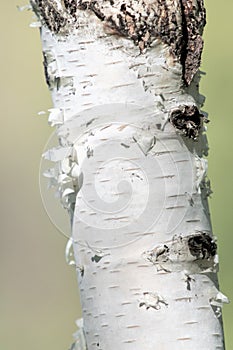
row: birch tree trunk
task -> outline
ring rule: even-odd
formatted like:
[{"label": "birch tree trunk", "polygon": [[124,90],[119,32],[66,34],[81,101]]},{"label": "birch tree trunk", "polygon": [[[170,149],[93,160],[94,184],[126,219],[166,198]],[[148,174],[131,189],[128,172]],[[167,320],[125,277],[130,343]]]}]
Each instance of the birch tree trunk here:
[{"label": "birch tree trunk", "polygon": [[110,350],[164,350],[224,349],[221,311],[222,303],[228,300],[219,290],[217,278],[218,260],[216,240],[212,234],[207,198],[211,191],[206,173],[208,148],[204,124],[206,117],[199,111],[205,99],[197,92],[200,76],[199,68],[203,43],[201,36],[205,23],[205,12],[203,0],[124,0],[30,0],[41,24],[41,33],[46,79],[52,95],[54,105],[48,121],[56,126],[60,147],[49,151],[45,156],[55,162],[55,166],[47,175],[57,182],[63,204],[69,211],[72,219],[72,239],[80,290],[84,325],[85,343],[79,348]]}]

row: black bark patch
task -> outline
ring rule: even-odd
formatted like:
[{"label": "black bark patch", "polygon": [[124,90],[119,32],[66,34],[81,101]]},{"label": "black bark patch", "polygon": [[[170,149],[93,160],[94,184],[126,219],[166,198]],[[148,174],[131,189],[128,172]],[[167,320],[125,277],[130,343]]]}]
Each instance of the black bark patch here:
[{"label": "black bark patch", "polygon": [[206,14],[204,6],[203,0],[197,0],[196,3],[192,0],[181,0],[182,16],[183,40],[183,44],[181,54],[181,61],[183,68],[183,75],[186,85],[190,85],[191,82],[200,65],[201,61],[201,56],[203,48],[203,40],[201,36],[203,34],[203,30],[206,23]]},{"label": "black bark patch", "polygon": [[84,266],[79,266],[75,268],[77,269],[75,270],[78,270],[80,274],[81,277],[85,276],[84,275]]},{"label": "black bark patch", "polygon": [[77,8],[81,9],[82,10],[91,10],[99,19],[103,21],[105,19],[105,15],[104,14],[101,10],[99,6],[98,1],[90,0],[92,1],[84,1],[80,0],[79,2],[78,0]]},{"label": "black bark patch", "polygon": [[197,107],[193,105],[191,106],[187,106],[183,105],[185,106],[180,106],[176,109],[172,111],[170,116],[169,119],[170,122],[174,127],[182,132],[184,136],[186,136],[196,141],[199,135],[199,132],[203,125],[203,122],[207,122],[203,114],[200,113]]},{"label": "black bark patch", "polygon": [[91,259],[92,262],[94,262],[98,263],[103,257],[104,256],[94,255]]},{"label": "black bark patch", "polygon": [[183,68],[183,79],[186,86],[190,84],[200,65],[203,46],[203,41],[201,36],[206,22],[206,15],[203,0],[181,0],[177,1],[165,0],[142,0],[138,1],[134,0],[117,1],[113,0],[63,0],[62,4],[63,10],[58,9],[55,0],[31,0],[32,7],[42,21],[53,33],[60,34],[69,32],[70,24],[77,26],[75,23],[78,15],[78,10],[87,10],[93,12],[100,20],[104,22],[104,27],[108,34],[122,35],[129,38],[139,47],[141,52],[152,44],[155,39],[159,39],[170,47],[170,53],[173,58],[181,63]]},{"label": "black bark patch", "polygon": [[169,0],[158,0],[153,2],[144,0],[139,2],[134,0],[117,1],[111,0],[100,1],[86,0],[78,0],[78,6],[80,9],[93,11],[99,19],[105,22],[110,28],[113,34],[118,34],[132,39],[136,45],[138,45],[141,51],[150,46],[155,39],[159,39],[164,43],[171,47],[171,54],[183,65],[183,78],[186,85],[190,84],[200,65],[203,43],[201,36],[206,22],[206,15],[203,0],[182,0],[174,2]]},{"label": "black bark patch", "polygon": [[200,233],[202,234],[198,234],[194,235],[188,239],[188,244],[189,250],[192,255],[198,259],[208,259],[215,256],[215,255],[217,251],[217,246],[215,242],[211,236],[205,233]]},{"label": "black bark patch", "polygon": [[70,15],[75,19],[76,19],[77,3],[77,1],[75,0],[63,0],[64,2],[64,4],[65,8]]},{"label": "black bark patch", "polygon": [[190,291],[191,291],[191,282],[192,280],[190,276],[187,276],[186,280],[187,286],[187,290]]},{"label": "black bark patch", "polygon": [[40,19],[41,19],[42,23],[46,25],[50,31],[56,34],[60,33],[66,27],[67,23],[67,19],[63,12],[58,9],[56,3],[52,0],[30,0],[31,4],[34,11]]}]

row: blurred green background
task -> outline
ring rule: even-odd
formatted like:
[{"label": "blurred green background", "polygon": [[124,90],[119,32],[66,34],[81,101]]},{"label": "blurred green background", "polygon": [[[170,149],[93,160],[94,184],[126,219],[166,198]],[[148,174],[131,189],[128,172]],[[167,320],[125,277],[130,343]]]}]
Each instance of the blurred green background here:
[{"label": "blurred green background", "polygon": [[[41,201],[38,182],[39,164],[42,152],[52,130],[47,125],[47,117],[37,116],[38,112],[52,107],[50,98],[43,74],[41,46],[38,30],[29,28],[32,16],[31,12],[25,11],[21,13],[17,10],[17,5],[25,5],[22,0],[0,0],[0,31],[1,53],[0,57],[1,77],[0,91],[1,113],[1,130],[0,145],[1,167],[0,218],[1,222],[0,255],[0,348],[6,350],[20,349],[25,350],[37,350],[46,349],[67,350],[72,342],[72,333],[76,330],[75,321],[80,314],[77,283],[74,269],[66,264],[64,257],[64,251],[67,240],[53,225],[46,214]],[[233,118],[232,114],[233,48],[232,42],[233,28],[232,20],[233,6],[232,0],[206,0],[208,23],[205,32],[205,47],[202,68],[208,74],[202,79],[201,92],[207,97],[205,109],[209,114],[211,122],[208,126],[208,134],[210,146],[209,167],[209,175],[214,193],[210,202],[214,232],[218,237],[220,261],[220,278],[221,290],[233,301],[233,280],[232,276],[233,260],[233,234],[231,230],[233,226],[232,200],[233,190],[233,169],[232,144]],[[224,307],[224,318],[227,350],[233,349],[233,303]]]}]

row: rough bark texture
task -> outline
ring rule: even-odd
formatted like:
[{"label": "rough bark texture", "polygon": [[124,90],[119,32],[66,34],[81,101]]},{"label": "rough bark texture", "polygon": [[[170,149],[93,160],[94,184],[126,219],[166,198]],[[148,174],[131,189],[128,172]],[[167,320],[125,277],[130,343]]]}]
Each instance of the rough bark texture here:
[{"label": "rough bark texture", "polygon": [[60,34],[69,33],[72,28],[79,25],[78,22],[79,10],[87,10],[93,12],[100,20],[104,22],[105,31],[112,34],[125,36],[131,38],[135,44],[139,46],[142,51],[153,43],[154,39],[159,39],[170,47],[174,58],[181,62],[183,69],[183,75],[186,85],[190,84],[199,67],[203,45],[203,41],[201,37],[206,20],[205,11],[203,0],[175,0],[155,1],[145,0],[135,1],[109,0],[105,1],[81,0],[63,0],[58,7],[57,1],[50,0],[31,1],[36,11],[40,16],[42,20],[53,33]]},{"label": "rough bark texture", "polygon": [[52,94],[54,106],[49,118],[50,123],[56,126],[61,148],[48,151],[46,157],[57,164],[46,174],[57,182],[63,204],[70,211],[72,218],[72,238],[81,295],[86,345],[88,350],[100,349],[105,350],[200,349],[205,350],[224,349],[221,315],[221,305],[228,300],[219,292],[217,278],[218,260],[216,239],[212,235],[207,198],[211,192],[206,172],[208,147],[203,123],[206,119],[200,109],[203,103],[203,98],[198,91],[200,57],[203,45],[201,36],[205,22],[205,12],[202,0],[81,1],[31,0],[32,4],[42,23],[41,31],[46,79]]}]

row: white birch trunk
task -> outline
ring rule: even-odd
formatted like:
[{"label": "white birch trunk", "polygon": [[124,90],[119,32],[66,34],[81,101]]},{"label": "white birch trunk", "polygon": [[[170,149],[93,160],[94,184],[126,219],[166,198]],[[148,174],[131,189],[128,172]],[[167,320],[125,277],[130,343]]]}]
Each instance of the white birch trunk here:
[{"label": "white birch trunk", "polygon": [[[184,74],[184,64],[171,53],[171,47],[158,36],[146,47],[149,33],[136,43],[128,37],[136,29],[128,21],[128,36],[121,35],[115,27],[97,17],[90,5],[93,2],[51,1],[31,1],[42,22],[41,33],[47,79],[53,98],[54,106],[48,122],[56,126],[61,148],[49,152],[46,157],[58,162],[52,175],[58,181],[63,203],[72,215],[72,237],[81,297],[86,346],[88,350],[100,349],[105,350],[189,350],[200,349],[205,350],[224,349],[221,312],[222,303],[228,300],[219,292],[217,278],[218,259],[215,240],[212,235],[207,199],[210,189],[206,176],[207,164],[205,157],[208,147],[202,123],[203,117],[198,111],[204,102],[198,91],[199,74],[187,66]],[[118,9],[123,5],[130,6],[130,1],[112,3],[105,6],[106,1],[99,1],[108,17],[111,13],[117,18]],[[152,2],[135,1],[138,12],[142,13],[147,5],[153,6]],[[176,26],[182,26],[182,17],[177,13]],[[177,1],[167,1],[167,5],[180,8]],[[194,0],[188,4],[196,5]]]}]

